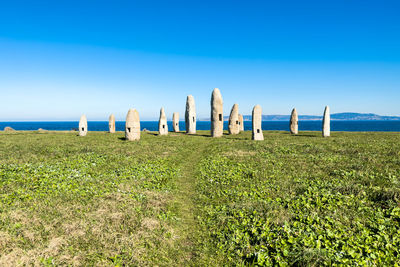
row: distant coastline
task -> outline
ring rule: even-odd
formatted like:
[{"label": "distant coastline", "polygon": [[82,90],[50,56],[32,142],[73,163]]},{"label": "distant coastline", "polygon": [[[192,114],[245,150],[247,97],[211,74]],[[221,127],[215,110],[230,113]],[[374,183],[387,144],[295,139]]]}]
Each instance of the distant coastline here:
[{"label": "distant coastline", "polygon": [[[347,112],[343,113],[337,113],[331,114],[331,120],[336,121],[400,121],[400,116],[383,116],[372,113],[362,113]],[[290,121],[290,115],[262,115],[262,121]],[[304,121],[318,121],[322,120],[322,116],[310,115],[299,115],[299,120]],[[244,121],[252,121],[252,116],[250,115],[243,115]],[[208,119],[199,119],[199,121],[208,121],[211,119],[207,118]],[[224,119],[225,121],[229,119],[229,116],[225,116]]]}]

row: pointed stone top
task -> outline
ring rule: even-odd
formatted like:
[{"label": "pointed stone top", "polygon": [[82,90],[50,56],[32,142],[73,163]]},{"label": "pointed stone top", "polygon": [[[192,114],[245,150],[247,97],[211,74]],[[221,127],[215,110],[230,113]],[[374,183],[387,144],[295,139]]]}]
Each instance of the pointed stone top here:
[{"label": "pointed stone top", "polygon": [[80,118],[81,123],[82,122],[87,121],[86,115],[83,114]]},{"label": "pointed stone top", "polygon": [[187,102],[186,100],[187,103],[185,104],[190,105],[194,105],[194,97],[192,95],[188,95],[187,98]]},{"label": "pointed stone top", "polygon": [[160,120],[166,120],[166,116],[163,106],[160,110]]},{"label": "pointed stone top", "polygon": [[293,115],[297,114],[297,112],[296,108],[293,108],[292,112],[292,116]]},{"label": "pointed stone top", "polygon": [[115,120],[115,118],[114,114],[112,114],[109,116],[109,120],[111,120],[111,119]]},{"label": "pointed stone top", "polygon": [[213,102],[217,104],[222,104],[223,101],[221,93],[219,89],[217,88],[215,88],[212,93],[211,103],[212,102]]},{"label": "pointed stone top", "polygon": [[222,97],[219,89],[218,88],[214,88],[212,95],[215,97],[217,96]]},{"label": "pointed stone top", "polygon": [[139,115],[136,109],[132,108],[130,109],[129,110],[126,117],[126,121],[129,122],[127,121],[131,122],[130,121],[138,119]]},{"label": "pointed stone top", "polygon": [[255,105],[253,109],[261,109],[261,107],[258,103],[257,105]]},{"label": "pointed stone top", "polygon": [[329,106],[326,106],[324,112],[325,116],[326,115],[330,113],[330,109]]}]

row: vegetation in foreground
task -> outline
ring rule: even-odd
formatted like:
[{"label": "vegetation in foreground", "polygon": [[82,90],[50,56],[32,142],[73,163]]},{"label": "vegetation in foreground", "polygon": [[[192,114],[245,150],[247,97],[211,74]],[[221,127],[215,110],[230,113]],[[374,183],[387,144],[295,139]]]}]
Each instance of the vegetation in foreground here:
[{"label": "vegetation in foreground", "polygon": [[111,134],[91,131],[86,137],[78,137],[76,133],[32,132],[1,132],[0,137],[0,265],[102,265],[106,266],[181,265],[377,265],[400,265],[400,210],[399,206],[400,180],[400,135],[396,133],[335,133],[328,139],[321,138],[320,133],[304,132],[295,137],[283,132],[264,132],[265,141],[258,142],[250,141],[250,132],[214,139],[208,137],[208,132],[200,132],[195,136],[173,133],[166,137],[144,132],[140,142],[123,141],[123,133]]}]

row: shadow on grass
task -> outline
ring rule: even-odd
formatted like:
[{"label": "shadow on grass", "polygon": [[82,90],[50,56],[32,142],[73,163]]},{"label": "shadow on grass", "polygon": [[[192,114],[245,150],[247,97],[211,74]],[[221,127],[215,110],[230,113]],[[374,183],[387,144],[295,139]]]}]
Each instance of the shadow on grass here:
[{"label": "shadow on grass", "polygon": [[147,131],[148,132],[144,132],[144,133],[155,136],[158,136],[159,134],[155,132],[151,132]]},{"label": "shadow on grass", "polygon": [[315,137],[313,138],[319,137],[317,135],[305,134],[302,134],[298,135],[293,135],[293,137]]}]

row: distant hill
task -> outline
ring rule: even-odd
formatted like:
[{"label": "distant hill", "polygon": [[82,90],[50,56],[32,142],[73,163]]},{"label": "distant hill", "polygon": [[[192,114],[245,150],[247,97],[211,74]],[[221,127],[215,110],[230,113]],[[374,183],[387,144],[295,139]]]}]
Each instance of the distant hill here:
[{"label": "distant hill", "polygon": [[[381,116],[376,114],[370,113],[362,113],[347,112],[343,113],[337,113],[331,114],[331,120],[343,120],[350,121],[348,120],[361,121],[400,121],[400,116]],[[290,121],[290,115],[262,115],[262,121]],[[299,120],[305,121],[318,120],[322,120],[322,116],[308,115],[299,115]],[[243,115],[245,121],[251,121],[251,115]],[[228,120],[229,116],[225,116],[223,120]]]}]

